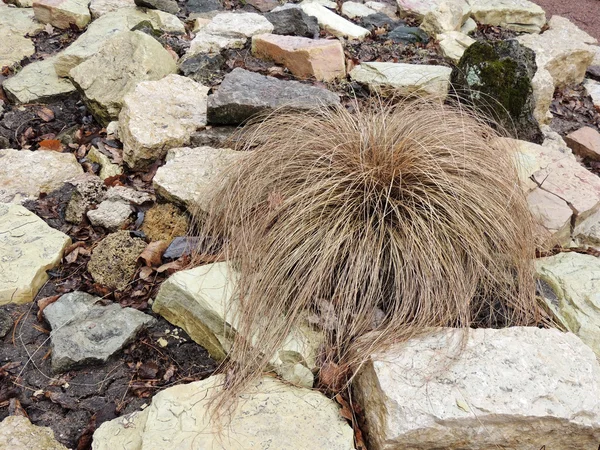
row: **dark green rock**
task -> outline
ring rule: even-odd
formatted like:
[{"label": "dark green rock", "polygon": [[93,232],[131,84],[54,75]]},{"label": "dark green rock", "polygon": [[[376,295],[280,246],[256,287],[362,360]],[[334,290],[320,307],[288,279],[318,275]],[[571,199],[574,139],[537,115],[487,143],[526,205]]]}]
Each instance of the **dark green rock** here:
[{"label": "dark green rock", "polygon": [[490,117],[492,122],[496,122],[517,138],[541,144],[543,137],[539,125],[533,115],[535,104],[531,82],[536,72],[535,53],[515,40],[491,42],[476,42],[467,49],[452,73],[451,80],[453,88],[460,99]]},{"label": "dark green rock", "polygon": [[387,38],[397,43],[407,44],[420,43],[428,43],[429,37],[425,31],[418,27],[410,27],[402,25],[395,28],[387,34]]}]

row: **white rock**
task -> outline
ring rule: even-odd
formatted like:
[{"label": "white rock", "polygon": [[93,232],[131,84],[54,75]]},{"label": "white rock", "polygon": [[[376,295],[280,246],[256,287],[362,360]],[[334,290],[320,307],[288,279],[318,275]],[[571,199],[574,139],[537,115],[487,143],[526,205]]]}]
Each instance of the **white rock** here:
[{"label": "white rock", "polygon": [[35,46],[31,40],[19,34],[0,28],[0,32],[4,32],[2,39],[2,46],[0,46],[0,67],[6,66],[11,67],[25,58],[34,54],[35,52]]},{"label": "white rock", "polygon": [[89,151],[86,157],[91,162],[99,164],[101,168],[98,176],[104,180],[107,178],[122,174],[123,170],[121,166],[112,162],[110,158],[96,148],[97,147],[92,146]]},{"label": "white rock", "polygon": [[148,202],[152,202],[156,199],[154,196],[146,192],[137,190],[129,187],[123,186],[113,186],[107,191],[106,195],[106,199],[116,201],[122,201],[136,205],[141,205]]},{"label": "white rock", "polygon": [[552,76],[545,68],[539,67],[538,68],[531,82],[535,105],[533,114],[535,119],[541,124],[549,123],[552,118],[552,115],[549,110],[553,97],[555,88]]},{"label": "white rock", "polygon": [[540,188],[534,188],[527,196],[527,200],[530,211],[537,222],[536,234],[539,238],[541,246],[551,248],[555,245],[561,245],[566,246],[570,243],[571,237],[571,220],[573,212],[566,202],[555,195]]},{"label": "white rock", "polygon": [[589,246],[600,248],[600,210],[584,220],[575,227],[573,235],[578,245]]},{"label": "white rock", "polygon": [[193,132],[206,125],[207,95],[209,88],[186,77],[172,74],[158,81],[150,81],[139,83],[135,89],[125,96],[122,110],[119,116],[119,135],[124,147],[124,160],[129,166],[136,169],[148,165],[165,156],[168,149],[188,145]]},{"label": "white rock", "polygon": [[464,23],[460,31],[465,34],[469,34],[477,29],[477,24],[472,18],[468,18]]},{"label": "white rock", "polygon": [[132,8],[136,6],[134,0],[91,0],[90,3],[89,8],[93,19],[97,19],[102,16],[109,13],[116,11],[123,8]]},{"label": "white rock", "polygon": [[346,37],[350,39],[362,40],[371,33],[369,31],[339,16],[335,13],[317,3],[304,1],[300,5],[304,12],[308,15],[316,18],[321,28],[333,35],[337,37]]},{"label": "white rock", "polygon": [[55,58],[51,57],[46,60],[30,63],[14,76],[4,81],[2,86],[10,99],[16,103],[43,103],[53,101],[70,94],[75,91],[75,88],[69,80],[57,76],[54,68]]},{"label": "white rock", "polygon": [[90,0],[33,0],[33,10],[36,18],[40,23],[50,24],[56,28],[67,29],[72,25],[80,29],[84,29],[91,20],[91,15],[88,7]]},{"label": "white rock", "polygon": [[377,91],[384,91],[390,88],[396,93],[403,95],[418,93],[433,95],[445,98],[448,92],[451,69],[443,66],[419,65],[400,63],[376,62],[367,62],[358,66],[350,72],[350,77],[354,80],[366,84],[371,88]]},{"label": "white rock", "polygon": [[441,4],[444,3],[449,2],[459,6],[464,9],[464,12],[468,17],[470,9],[468,3],[464,0],[397,0],[398,10],[402,18],[408,15],[414,16],[418,19],[423,19],[426,14],[430,12],[434,12],[440,9]]},{"label": "white rock", "polygon": [[541,29],[546,23],[545,11],[539,6],[532,2],[527,0],[469,0],[471,7],[471,15],[473,19],[479,23],[505,27],[514,31],[539,33]]},{"label": "white rock", "polygon": [[375,355],[359,374],[355,382],[355,397],[364,409],[371,450],[411,449],[415,450],[448,449],[488,450],[494,448],[571,450],[576,449],[595,449],[600,439],[600,367],[593,352],[573,334],[566,334],[554,329],[516,327],[496,330],[488,329],[469,330],[468,340],[463,341],[464,330],[444,329],[432,335],[413,339],[381,355]]},{"label": "white rock", "polygon": [[110,231],[114,231],[121,228],[128,220],[132,212],[131,207],[126,203],[121,201],[107,200],[98,205],[97,209],[88,211],[87,215],[92,225],[103,227]]},{"label": "white rock", "polygon": [[176,16],[172,14],[159,10],[152,10],[148,9],[147,12],[148,16],[154,21],[161,30],[167,33],[176,34],[186,34],[184,23]]},{"label": "white rock", "polygon": [[74,178],[84,172],[73,154],[50,151],[37,151],[6,149],[0,149],[0,202],[19,203],[28,199],[37,199],[40,193],[48,193],[61,187],[67,181]]},{"label": "white rock", "polygon": [[0,3],[0,31],[2,31],[2,36],[5,37],[8,33],[8,31],[22,36],[29,35],[35,35],[44,29],[44,25],[35,20],[33,10],[29,8],[17,8],[9,7],[1,2]]},{"label": "white rock", "polygon": [[451,31],[459,31],[466,20],[469,16],[470,10],[466,2],[460,2],[456,0],[449,0],[440,2],[437,8],[425,14],[420,27],[429,34],[433,36],[439,33],[443,33]]},{"label": "white rock", "polygon": [[591,65],[600,66],[600,46],[595,46],[595,54],[594,58]]},{"label": "white rock", "polygon": [[264,17],[255,13],[239,13],[228,12],[217,14],[209,23],[202,27],[191,43],[186,58],[201,53],[214,53],[226,48],[242,48],[248,39],[254,35],[265,33],[271,33],[275,27]]},{"label": "white rock", "polygon": [[201,147],[193,149],[187,148],[169,150],[166,164],[159,168],[153,180],[153,185],[157,194],[169,201],[185,206],[192,211],[208,212],[208,207],[213,191],[219,187],[217,183],[222,178],[224,170],[237,159],[243,157],[243,153],[228,149],[217,149],[209,147]]},{"label": "white rock", "polygon": [[449,31],[449,32],[438,34],[436,38],[439,42],[440,49],[443,55],[455,62],[458,62],[467,48],[475,42],[474,39],[459,31]]},{"label": "white rock", "polygon": [[0,448],[8,450],[68,450],[67,448],[55,440],[53,432],[51,428],[32,425],[28,418],[20,415],[7,416],[0,424]]},{"label": "white rock", "polygon": [[92,446],[93,450],[104,450],[125,449],[129,450],[196,449],[260,450],[271,448],[278,450],[320,449],[335,450],[354,450],[352,429],[339,414],[337,405],[319,392],[288,386],[273,378],[265,377],[253,384],[239,401],[235,409],[227,419],[228,423],[226,429],[220,429],[208,412],[209,402],[213,395],[224,383],[223,375],[217,375],[205,380],[171,387],[156,394],[147,409],[131,418],[119,418],[101,425],[95,433]]},{"label": "white rock", "polygon": [[566,35],[569,35],[570,39],[582,42],[583,43],[593,45],[598,44],[598,40],[583,30],[578,27],[566,18],[558,15],[553,15],[548,22],[549,30],[557,30],[561,32]]},{"label": "white rock", "polygon": [[368,1],[363,4],[371,9],[375,10],[376,12],[380,12],[385,14],[393,20],[398,20],[397,13],[397,7],[395,7],[391,4],[377,1]]},{"label": "white rock", "polygon": [[364,4],[352,1],[347,1],[342,4],[341,13],[345,16],[351,19],[358,17],[365,17],[376,13],[377,11],[371,8]]},{"label": "white rock", "polygon": [[600,83],[594,80],[586,79],[584,83],[584,86],[591,97],[594,104],[597,108],[600,108]]},{"label": "white rock", "polygon": [[32,301],[40,288],[44,285],[48,277],[45,271],[59,265],[65,247],[71,244],[71,239],[63,233],[50,227],[41,219],[21,205],[0,203],[0,305],[11,303],[26,303]]}]

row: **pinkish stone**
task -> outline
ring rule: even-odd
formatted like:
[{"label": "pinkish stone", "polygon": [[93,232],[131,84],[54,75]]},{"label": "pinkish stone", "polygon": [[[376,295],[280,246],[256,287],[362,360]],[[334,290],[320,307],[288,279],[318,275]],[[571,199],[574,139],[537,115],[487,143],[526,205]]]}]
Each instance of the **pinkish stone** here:
[{"label": "pinkish stone", "polygon": [[600,133],[591,127],[584,127],[570,134],[564,139],[568,146],[572,149],[574,153],[582,157],[591,159],[596,161],[600,161]]},{"label": "pinkish stone", "polygon": [[320,81],[329,81],[346,76],[344,52],[341,43],[337,40],[318,40],[301,37],[269,34],[253,35],[252,42],[252,53],[257,57],[270,60],[283,65],[298,78],[308,78],[312,76]]},{"label": "pinkish stone", "polygon": [[33,0],[33,6],[34,16],[40,23],[48,23],[57,28],[64,29],[68,29],[73,25],[81,29],[85,28],[91,20],[91,15],[88,6],[90,0]]},{"label": "pinkish stone", "polygon": [[538,187],[528,194],[527,199],[530,210],[540,227],[538,234],[541,240],[540,244],[545,244],[551,246],[558,244],[567,245],[570,239],[570,233],[571,219],[573,212],[565,201],[550,193]]}]

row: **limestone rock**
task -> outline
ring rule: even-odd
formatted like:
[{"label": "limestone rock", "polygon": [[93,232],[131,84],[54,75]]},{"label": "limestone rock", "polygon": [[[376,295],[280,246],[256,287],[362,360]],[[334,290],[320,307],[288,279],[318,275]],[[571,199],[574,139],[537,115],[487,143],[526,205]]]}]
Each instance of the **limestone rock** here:
[{"label": "limestone rock", "polygon": [[146,8],[160,10],[170,14],[177,14],[179,11],[179,6],[175,0],[135,0],[135,5]]},{"label": "limestone rock", "polygon": [[91,15],[88,6],[90,0],[33,0],[33,9],[36,19],[42,23],[48,23],[57,28],[63,29],[67,29],[72,25],[80,29],[84,29],[91,20]]},{"label": "limestone rock", "polygon": [[134,0],[91,0],[89,7],[91,13],[92,19],[97,19],[102,16],[109,13],[116,11],[123,8],[131,8],[136,6]]},{"label": "limestone rock", "polygon": [[536,233],[540,238],[544,246],[552,247],[555,245],[568,245],[570,241],[571,225],[571,219],[573,212],[566,202],[555,195],[540,188],[536,188],[527,195],[527,200],[530,211],[537,222],[538,229]]},{"label": "limestone rock", "polygon": [[373,9],[362,3],[351,1],[347,1],[342,4],[341,13],[345,16],[351,19],[359,17],[365,17],[376,13],[377,11]]},{"label": "limestone rock", "polygon": [[[581,29],[574,24],[568,19],[557,15],[553,15],[548,22],[548,26],[549,30],[557,30],[564,34],[568,34],[571,39],[587,44],[592,45],[598,44],[598,39],[597,39]],[[596,46],[592,51],[598,52],[598,48]]]},{"label": "limestone rock", "polygon": [[582,31],[565,19],[550,21],[554,26],[540,35],[523,35],[516,38],[521,44],[535,51],[537,67],[545,69],[550,73],[554,81],[555,86],[562,86],[579,83],[583,81],[587,69],[591,64],[595,54],[595,48],[581,40]]},{"label": "limestone rock", "polygon": [[186,58],[201,53],[216,53],[225,48],[242,48],[248,39],[254,35],[272,32],[274,27],[268,20],[259,14],[251,13],[238,13],[228,12],[216,15],[210,23],[203,27],[192,41],[189,49],[186,54]]},{"label": "limestone rock", "polygon": [[72,194],[65,211],[65,220],[71,223],[79,224],[87,210],[94,204],[102,201],[105,196],[103,179],[89,173],[85,173],[68,182],[74,187]]},{"label": "limestone rock", "polygon": [[383,13],[389,17],[393,20],[397,20],[397,7],[391,4],[383,2],[375,1],[366,1],[365,5],[379,13]]},{"label": "limestone rock", "polygon": [[123,186],[113,186],[107,191],[106,195],[106,199],[116,201],[122,201],[136,205],[140,206],[145,203],[153,202],[155,200],[154,196],[146,192],[137,190],[129,187]]},{"label": "limestone rock", "polygon": [[311,38],[318,37],[320,29],[317,20],[313,17],[306,14],[300,7],[295,8],[289,8],[277,11],[272,11],[264,15],[274,26],[273,33],[279,35],[290,35]]},{"label": "limestone rock", "polygon": [[99,164],[101,166],[99,174],[100,178],[104,180],[109,177],[111,177],[122,174],[123,170],[121,166],[112,162],[110,158],[96,148],[97,147],[92,146],[88,152],[87,156],[86,156],[89,161]]},{"label": "limestone rock", "polygon": [[67,181],[83,173],[83,170],[73,154],[48,151],[37,151],[6,149],[0,149],[0,202],[11,202],[18,203],[28,199],[37,199],[40,193],[49,193],[59,188]]},{"label": "limestone rock", "polygon": [[87,212],[87,216],[93,226],[100,226],[112,231],[119,229],[128,221],[129,217],[132,213],[131,207],[126,203],[121,201],[107,200],[99,204],[97,208]]},{"label": "limestone rock", "polygon": [[501,26],[519,32],[539,33],[541,29],[546,23],[545,11],[539,6],[532,2],[527,0],[469,0],[472,18],[479,23],[497,26]]},{"label": "limestone rock", "polygon": [[370,34],[369,30],[361,27],[339,16],[325,7],[315,2],[302,1],[301,6],[302,10],[308,15],[316,18],[321,28],[333,35],[337,37],[346,37],[349,39],[362,40]]},{"label": "limestone rock", "polygon": [[160,30],[166,33],[175,34],[179,34],[181,35],[186,33],[185,26],[183,22],[176,16],[172,14],[159,10],[147,10],[147,14]]},{"label": "limestone rock", "polygon": [[373,355],[371,361],[362,368],[355,381],[355,397],[364,409],[370,445],[372,450],[402,449],[427,450],[435,448],[485,450],[500,447],[522,450],[544,448],[562,450],[595,448],[600,438],[600,405],[597,401],[600,388],[600,367],[593,352],[574,335],[553,329],[514,327],[513,328],[468,330],[468,339],[462,340],[465,330],[447,329],[398,345],[384,354]]},{"label": "limestone rock", "polygon": [[123,308],[118,304],[113,303],[107,306],[94,305],[101,298],[83,292],[75,291],[62,296],[55,302],[47,306],[43,311],[44,318],[48,321],[52,330],[50,334],[52,354],[52,368],[55,373],[64,371],[94,363],[104,363],[115,353],[134,338],[141,329],[154,323],[156,319],[133,308]]},{"label": "limestone rock", "polygon": [[158,169],[153,180],[153,185],[157,194],[167,200],[186,207],[193,212],[198,208],[203,212],[207,212],[211,194],[218,187],[217,183],[223,175],[223,171],[238,158],[243,157],[241,153],[228,149],[217,149],[209,147],[201,147],[193,149],[187,148],[170,150],[167,156],[167,163]]},{"label": "limestone rock", "polygon": [[120,290],[126,289],[134,274],[138,257],[145,248],[146,244],[142,239],[130,237],[130,232],[126,230],[122,230],[108,235],[96,246],[93,252],[87,268],[95,281],[109,288]]},{"label": "limestone rock", "polygon": [[461,32],[468,35],[476,30],[477,30],[477,24],[472,18],[468,18],[465,22],[461,28]]},{"label": "limestone rock", "polygon": [[0,27],[0,32],[4,32],[3,39],[3,43],[0,49],[0,67],[6,66],[11,67],[25,58],[34,54],[35,52],[35,47],[32,40],[11,31],[7,31],[1,28]]},{"label": "limestone rock", "polygon": [[554,81],[551,74],[545,68],[538,67],[538,68],[531,82],[535,107],[534,108],[533,115],[539,124],[544,124],[549,123],[552,118],[552,115],[549,110],[552,101],[554,96]]},{"label": "limestone rock", "polygon": [[277,63],[284,65],[293,74],[298,78],[306,78],[313,77],[320,81],[331,81],[338,78],[343,78],[346,74],[344,53],[341,43],[337,40],[318,40],[301,37],[289,36],[283,36],[272,34],[262,34],[252,37],[252,52],[256,57],[272,60]]},{"label": "limestone rock", "polygon": [[[397,0],[398,10],[402,18],[408,15],[414,16],[418,19],[423,19],[427,13],[433,12],[440,9],[441,4],[449,2],[447,0]],[[470,7],[465,0],[451,0],[451,2],[464,8],[466,16],[468,16]]]},{"label": "limestone rock", "polygon": [[447,95],[449,86],[451,69],[447,67],[428,65],[417,65],[401,63],[373,62],[360,64],[350,72],[351,79],[367,85],[375,91],[384,93],[390,90],[401,95],[408,95],[416,93],[435,95],[443,98]]},{"label": "limestone rock", "polygon": [[568,146],[572,149],[574,153],[584,158],[588,158],[595,161],[600,161],[600,134],[596,129],[589,127],[583,127],[566,136],[565,140]]},{"label": "limestone rock", "polygon": [[30,63],[14,76],[6,80],[2,85],[6,93],[10,100],[16,103],[44,103],[56,100],[75,92],[75,88],[69,80],[57,76],[54,68],[55,58],[52,57],[42,61]]},{"label": "limestone rock", "polygon": [[586,79],[584,85],[588,93],[591,97],[594,104],[597,108],[600,108],[600,82],[594,81],[595,80]]},{"label": "limestone rock", "polygon": [[538,277],[538,284],[541,283],[541,294],[546,304],[563,326],[569,331],[573,332],[600,357],[600,318],[597,311],[600,306],[600,259],[594,256],[572,252],[568,252],[549,257],[537,259],[535,263]]},{"label": "limestone rock", "polygon": [[225,77],[216,94],[210,95],[208,99],[208,122],[218,124],[240,124],[255,115],[268,113],[278,108],[285,107],[296,109],[310,109],[320,105],[325,106],[334,105],[339,103],[338,95],[323,88],[308,85],[295,81],[280,80],[275,78],[248,71],[241,68],[236,68]]},{"label": "limestone rock", "polygon": [[20,205],[0,203],[0,268],[0,305],[8,303],[26,303],[32,301],[38,291],[44,284],[48,278],[46,271],[56,266],[60,263],[64,249],[71,243],[71,239],[63,233],[50,227],[41,219]]},{"label": "limestone rock", "polygon": [[69,450],[57,441],[51,428],[47,427],[36,426],[31,423],[28,418],[18,415],[6,417],[0,424],[0,448],[8,450]]},{"label": "limestone rock", "polygon": [[82,94],[85,104],[99,122],[104,125],[117,118],[123,104],[123,97],[141,81],[158,80],[177,70],[175,62],[167,50],[155,39],[140,31],[125,31],[114,36],[105,42],[99,52],[70,71],[70,77],[76,87]]},{"label": "limestone rock", "polygon": [[600,249],[600,211],[598,211],[584,220],[574,228],[573,236],[577,244],[583,246],[590,246]]},{"label": "limestone rock", "polygon": [[521,45],[514,40],[490,42],[476,42],[466,50],[458,65],[452,72],[452,87],[463,100],[499,123],[511,132],[515,132],[520,139],[541,143],[543,138],[539,125],[533,116],[535,104],[531,82],[536,72],[535,54],[528,48]]},{"label": "limestone rock", "polygon": [[265,377],[254,383],[240,400],[225,430],[218,430],[217,425],[208,413],[209,400],[224,383],[223,375],[217,375],[205,380],[176,386],[163,390],[153,397],[151,405],[142,412],[134,413],[134,417],[118,418],[102,424],[94,434],[92,450],[112,450],[119,448],[134,450],[167,448],[196,449],[259,450],[270,448],[280,450],[316,449],[339,450],[354,450],[352,429],[340,415],[336,404],[319,392],[288,386],[273,378]]},{"label": "limestone rock", "polygon": [[150,165],[156,160],[164,157],[168,149],[188,145],[193,132],[206,125],[207,94],[208,88],[188,78],[172,74],[158,81],[148,81],[139,83],[123,100],[123,108],[119,116],[119,135],[123,145],[123,158],[129,167],[137,169]]},{"label": "limestone rock", "polygon": [[436,8],[427,12],[424,16],[421,24],[421,28],[428,33],[433,36],[437,34],[453,31],[459,31],[469,15],[470,9],[466,2],[462,2],[455,0],[441,1]]},{"label": "limestone rock", "polygon": [[463,55],[466,49],[476,42],[474,39],[459,31],[451,31],[436,35],[439,42],[440,49],[443,55],[457,64]]},{"label": "limestone rock", "polygon": [[33,10],[29,8],[15,8],[9,7],[0,2],[0,30],[1,32],[4,39],[8,33],[8,32],[20,35],[20,36],[31,35],[31,36],[35,35],[44,29],[44,25],[35,20]]}]

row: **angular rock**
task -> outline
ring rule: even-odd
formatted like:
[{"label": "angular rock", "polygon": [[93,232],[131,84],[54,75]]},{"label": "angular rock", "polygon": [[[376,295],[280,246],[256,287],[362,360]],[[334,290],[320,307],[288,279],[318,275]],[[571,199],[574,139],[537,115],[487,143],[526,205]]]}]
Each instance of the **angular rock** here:
[{"label": "angular rock", "polygon": [[538,68],[531,82],[535,107],[533,113],[533,115],[539,124],[548,124],[552,118],[552,115],[549,110],[551,104],[554,96],[554,81],[551,74],[545,68],[538,67]]},{"label": "angular rock", "polygon": [[42,23],[47,23],[57,28],[63,29],[67,29],[73,26],[83,30],[91,20],[91,15],[88,7],[90,0],[33,0],[33,9],[36,19]]},{"label": "angular rock", "polygon": [[11,67],[25,58],[35,54],[35,47],[31,39],[29,39],[11,31],[4,30],[0,27],[0,32],[4,32],[2,45],[0,48],[0,68],[6,66]]},{"label": "angular rock", "polygon": [[566,136],[565,141],[575,154],[583,158],[587,158],[596,161],[600,161],[600,134],[596,129],[589,127],[583,127]]},{"label": "angular rock", "polygon": [[541,143],[543,138],[539,125],[533,116],[535,105],[531,83],[536,71],[535,54],[514,40],[507,41],[485,42],[476,42],[466,50],[458,65],[452,72],[451,82],[458,96],[485,114],[511,132],[515,132],[520,139]]},{"label": "angular rock", "polygon": [[114,36],[105,42],[98,53],[76,67],[70,71],[70,77],[73,83],[82,94],[85,104],[99,122],[104,125],[117,118],[122,107],[125,95],[132,90],[142,81],[158,80],[177,70],[175,62],[167,50],[155,39],[140,31],[125,31]]},{"label": "angular rock", "polygon": [[48,151],[38,151],[3,149],[0,153],[0,202],[8,202],[19,203],[27,199],[37,199],[40,193],[49,193],[59,188],[67,181],[83,173],[83,169],[79,164],[73,154]]},{"label": "angular rock", "polygon": [[79,224],[85,214],[92,204],[99,203],[104,199],[105,194],[102,179],[89,173],[85,173],[72,180],[67,183],[73,186],[73,190],[65,212],[65,221],[72,223]]},{"label": "angular rock", "polygon": [[2,2],[0,2],[0,30],[2,33],[3,38],[5,38],[11,33],[23,36],[28,35],[33,36],[45,29],[43,25],[35,19],[33,10],[29,8],[17,8],[9,7]]},{"label": "angular rock", "polygon": [[193,134],[192,134],[190,147],[199,147],[206,146],[218,148],[230,148],[234,146],[236,137],[235,134],[237,127],[233,126],[222,126],[218,127],[208,127]]},{"label": "angular rock", "polygon": [[450,31],[438,35],[436,37],[439,42],[440,49],[443,55],[457,64],[463,55],[466,49],[476,42],[474,39],[459,31]]},{"label": "angular rock", "polygon": [[427,33],[418,27],[410,27],[402,25],[395,28],[390,32],[388,33],[387,38],[397,43],[409,44],[418,42],[423,43],[427,43],[429,40]]},{"label": "angular rock", "polygon": [[93,226],[98,226],[106,228],[107,230],[114,231],[120,228],[127,223],[129,217],[132,213],[132,210],[128,203],[120,201],[106,200],[99,204],[97,208],[87,212],[87,216]]},{"label": "angular rock", "polygon": [[597,312],[600,305],[600,259],[594,256],[571,252],[567,252],[535,260],[539,289],[547,306],[563,326],[569,331],[575,334],[594,351],[600,357],[600,317]]},{"label": "angular rock", "polygon": [[539,33],[541,29],[546,23],[545,11],[539,6],[532,2],[527,0],[469,0],[472,18],[479,23],[503,27],[520,32]]},{"label": "angular rock", "polygon": [[545,447],[559,450],[596,448],[600,437],[600,405],[596,399],[600,392],[600,367],[593,352],[574,335],[553,329],[514,327],[495,330],[491,329],[468,330],[468,339],[464,339],[465,330],[447,329],[419,338],[413,339],[371,359],[361,370],[355,381],[355,397],[364,409],[370,449],[457,449],[487,450],[493,448],[537,449]]},{"label": "angular rock", "polygon": [[353,80],[367,85],[376,92],[386,93],[391,92],[402,95],[409,95],[417,93],[439,96],[444,99],[448,92],[451,69],[443,66],[423,65],[417,65],[401,63],[373,62],[360,64],[350,72],[350,76]]},{"label": "angular rock", "polygon": [[462,26],[460,31],[465,34],[469,34],[477,30],[477,24],[472,18],[468,18]]},{"label": "angular rock", "polygon": [[69,450],[57,441],[51,428],[47,427],[36,426],[31,423],[28,418],[20,415],[7,416],[0,424],[0,448],[8,450]]},{"label": "angular rock", "polygon": [[600,249],[600,211],[598,211],[584,220],[574,228],[573,236],[577,244],[581,246],[591,246]]},{"label": "angular rock", "polygon": [[154,196],[146,192],[137,190],[129,187],[123,186],[112,186],[106,193],[106,200],[121,201],[135,205],[139,206],[145,203],[153,202],[156,198]]},{"label": "angular rock", "polygon": [[376,13],[377,12],[364,4],[352,1],[347,1],[342,4],[341,13],[345,16],[351,19],[359,17],[359,18],[368,16]]},{"label": "angular rock", "polygon": [[94,20],[104,15],[118,10],[124,8],[131,8],[136,6],[134,0],[91,0],[89,6],[90,11],[91,15]]},{"label": "angular rock", "polygon": [[585,79],[584,86],[591,97],[594,104],[596,108],[600,108],[600,82],[594,81],[595,80]]},{"label": "angular rock", "polygon": [[3,82],[2,86],[10,100],[16,103],[45,103],[54,101],[71,94],[76,90],[72,83],[68,80],[57,76],[54,68],[55,58],[52,57],[45,60],[29,64],[14,76]]},{"label": "angular rock", "polygon": [[[448,0],[397,0],[398,10],[402,18],[408,15],[413,16],[421,20],[429,13],[441,9],[441,5],[448,2]],[[453,3],[458,6],[459,6],[465,10],[465,14],[468,16],[469,6],[465,0],[450,0],[449,3]]]},{"label": "angular rock", "polygon": [[154,448],[209,449],[225,448],[229,450],[260,450],[270,448],[281,450],[316,449],[339,450],[350,450],[354,448],[352,429],[340,415],[336,404],[319,392],[288,386],[273,378],[265,377],[254,383],[243,396],[232,413],[226,429],[220,429],[208,412],[209,401],[225,382],[223,376],[217,375],[202,381],[176,386],[163,390],[153,397],[151,405],[143,411],[102,424],[94,434],[92,450],[112,450],[118,448],[137,450]]},{"label": "angular rock", "polygon": [[185,24],[176,16],[172,14],[159,10],[147,10],[146,12],[159,29],[165,33],[175,34],[179,34],[181,35],[186,33]]},{"label": "angular rock", "polygon": [[191,43],[185,58],[202,53],[216,53],[225,48],[242,48],[246,42],[248,38],[256,34],[269,33],[273,31],[273,25],[265,18],[259,14],[251,13],[236,13],[228,12],[216,15],[208,24],[201,29]]},{"label": "angular rock", "polygon": [[104,363],[114,354],[135,338],[139,331],[155,322],[154,318],[133,308],[123,308],[118,304],[113,303],[107,306],[94,305],[101,298],[80,291],[76,291],[62,296],[55,302],[47,306],[43,311],[44,318],[48,321],[52,330],[50,334],[52,354],[52,369],[54,373],[62,372],[91,364]]},{"label": "angular rock", "polygon": [[180,61],[179,68],[183,75],[199,83],[210,85],[218,84],[222,79],[225,73],[223,68],[226,60],[222,55],[217,53],[218,54],[199,54],[185,58]]},{"label": "angular rock", "polygon": [[219,0],[188,0],[186,3],[186,8],[190,14],[191,12],[190,19],[195,14],[202,14],[211,13],[217,11],[223,10],[223,6]]},{"label": "angular rock", "polygon": [[279,35],[289,35],[313,38],[318,37],[320,29],[317,20],[313,17],[306,14],[300,7],[296,8],[290,8],[277,11],[271,11],[264,16],[273,24],[274,28],[272,32]]},{"label": "angular rock", "polygon": [[208,119],[210,123],[221,124],[239,124],[258,114],[265,114],[281,107],[286,107],[294,109],[310,109],[320,105],[325,106],[339,104],[339,96],[323,88],[311,86],[294,81],[281,80],[245,70],[237,67],[225,77],[216,94],[212,94],[208,99]]},{"label": "angular rock", "polygon": [[181,147],[189,144],[191,133],[206,125],[206,110],[208,88],[188,78],[172,74],[158,81],[140,82],[123,100],[123,108],[119,116],[119,135],[123,145],[123,159],[130,168],[139,169],[147,166],[164,156],[169,148]]},{"label": "angular rock", "polygon": [[441,1],[436,8],[426,13],[420,26],[426,32],[433,36],[437,34],[453,31],[459,31],[465,21],[469,16],[470,9],[466,3],[454,0]]},{"label": "angular rock", "polygon": [[212,192],[219,187],[217,183],[222,179],[224,170],[238,158],[244,157],[242,153],[227,149],[217,149],[209,147],[201,147],[193,149],[187,148],[170,150],[167,156],[167,163],[158,169],[152,182],[157,194],[168,201],[184,206],[194,213],[207,213]]},{"label": "angular rock", "polygon": [[595,48],[580,39],[582,31],[565,19],[554,20],[554,16],[549,23],[553,25],[550,29],[539,35],[523,35],[516,38],[521,44],[535,51],[537,67],[545,69],[550,73],[554,81],[554,85],[560,87],[567,85],[582,83],[587,69],[592,63],[595,53]]},{"label": "angular rock", "polygon": [[8,303],[26,303],[32,301],[39,290],[49,278],[45,271],[56,266],[60,263],[64,249],[71,243],[71,239],[63,233],[50,227],[41,219],[21,205],[0,203],[0,247],[1,251],[0,266],[0,305]]},{"label": "angular rock", "polygon": [[573,212],[566,202],[555,195],[540,188],[536,188],[527,195],[528,206],[537,223],[536,235],[539,236],[540,242],[543,246],[551,248],[555,245],[560,245],[567,246],[571,238],[571,220]]},{"label": "angular rock", "polygon": [[346,37],[349,39],[362,40],[370,34],[369,30],[361,27],[339,16],[325,7],[315,2],[311,2],[303,1],[301,5],[302,10],[308,15],[316,18],[321,28],[333,35],[337,37]]},{"label": "angular rock", "polygon": [[362,18],[360,24],[365,28],[372,31],[378,28],[389,29],[393,29],[397,27],[404,22],[391,19],[388,15],[378,12]]},{"label": "angular rock", "polygon": [[383,13],[389,17],[393,20],[397,20],[397,7],[391,4],[383,2],[375,1],[366,1],[365,5],[379,13]]},{"label": "angular rock", "polygon": [[124,169],[119,165],[112,162],[110,158],[96,148],[97,147],[92,146],[89,151],[86,157],[89,161],[100,165],[100,170],[99,174],[100,178],[104,180],[107,178],[122,174]]},{"label": "angular rock", "polygon": [[134,0],[136,5],[141,7],[160,10],[166,12],[170,14],[177,14],[179,11],[179,6],[175,0]]},{"label": "angular rock", "polygon": [[272,10],[281,4],[277,0],[247,0],[247,4],[253,7],[257,10],[262,13],[266,13]]},{"label": "angular rock", "polygon": [[87,267],[88,271],[96,282],[109,288],[118,290],[122,290],[127,287],[135,273],[136,263],[139,256],[146,247],[146,243],[142,239],[136,238],[132,238],[128,230],[123,230],[107,235],[95,248]]},{"label": "angular rock", "polygon": [[283,36],[272,34],[262,34],[252,37],[252,52],[254,56],[270,60],[283,65],[298,78],[306,78],[313,77],[320,81],[331,81],[335,79],[342,78],[346,75],[344,50],[339,40],[316,40],[302,37],[288,36]]}]

